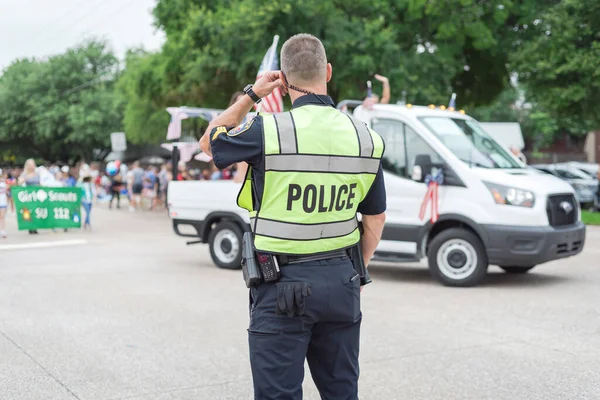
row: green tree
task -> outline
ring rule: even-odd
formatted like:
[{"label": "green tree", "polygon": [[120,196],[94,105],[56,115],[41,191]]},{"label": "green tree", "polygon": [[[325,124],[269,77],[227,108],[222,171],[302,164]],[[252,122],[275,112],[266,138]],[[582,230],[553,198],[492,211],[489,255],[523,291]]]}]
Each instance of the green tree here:
[{"label": "green tree", "polygon": [[472,116],[482,122],[519,122],[524,136],[532,141],[535,148],[530,150],[536,150],[540,147],[552,144],[560,132],[559,126],[556,120],[538,104],[526,102],[526,93],[519,88],[510,86],[497,97],[491,104],[473,109],[470,113]]},{"label": "green tree", "polygon": [[[168,104],[168,99],[162,93],[168,91],[162,87],[164,82],[161,75],[160,63],[161,53],[153,54],[147,53],[142,50],[129,51],[126,60],[126,68],[117,84],[117,90],[125,106],[123,124],[128,140],[135,144],[156,143],[164,140],[170,118],[165,109]],[[178,105],[177,101],[170,105]]]},{"label": "green tree", "polygon": [[512,66],[518,73],[520,82],[524,84],[530,98],[555,118],[560,130],[580,137],[593,129],[600,129],[600,113],[597,109],[600,99],[600,2],[585,0],[564,0],[546,9],[528,28],[531,32],[529,40],[522,43],[512,57]]},{"label": "green tree", "polygon": [[507,51],[526,31],[520,28],[526,22],[533,21],[534,5],[545,2],[531,0],[522,2],[463,0],[448,0],[442,4],[425,0],[301,0],[285,0],[267,3],[257,0],[160,0],[154,11],[157,27],[165,31],[167,40],[159,54],[148,56],[144,72],[136,72],[128,77],[130,90],[126,91],[127,102],[137,102],[135,96],[150,101],[126,111],[125,122],[130,127],[134,115],[144,115],[148,121],[152,112],[170,105],[186,104],[199,106],[224,107],[231,93],[254,80],[260,62],[274,35],[279,34],[282,41],[299,32],[311,32],[322,39],[334,68],[334,77],[328,89],[335,100],[364,97],[366,81],[376,72],[389,76],[393,89],[393,97],[399,98],[402,91],[406,91],[408,101],[422,104],[446,102],[453,91],[458,91],[460,104],[475,105],[489,103],[508,83]]},{"label": "green tree", "polygon": [[91,160],[96,149],[102,154],[106,155],[110,145],[110,133],[121,129],[122,105],[113,90],[114,80],[118,73],[118,60],[107,48],[105,42],[92,41],[45,60],[18,60],[8,67],[0,78],[0,144],[17,154],[40,158],[50,161],[58,160],[67,161],[82,158]]}]

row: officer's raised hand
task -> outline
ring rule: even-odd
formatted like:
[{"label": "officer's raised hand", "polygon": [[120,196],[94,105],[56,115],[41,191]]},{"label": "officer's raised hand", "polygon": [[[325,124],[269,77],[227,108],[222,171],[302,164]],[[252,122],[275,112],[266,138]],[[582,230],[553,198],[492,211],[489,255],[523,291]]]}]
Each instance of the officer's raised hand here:
[{"label": "officer's raised hand", "polygon": [[264,74],[253,86],[254,93],[260,98],[264,98],[273,92],[277,88],[281,89],[284,95],[287,91],[284,84],[284,80],[282,75],[280,71],[269,71]]}]

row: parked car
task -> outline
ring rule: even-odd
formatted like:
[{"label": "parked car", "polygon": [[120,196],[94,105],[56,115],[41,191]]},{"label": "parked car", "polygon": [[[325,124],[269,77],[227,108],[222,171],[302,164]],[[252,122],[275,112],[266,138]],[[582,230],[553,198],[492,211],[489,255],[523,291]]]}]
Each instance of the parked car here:
[{"label": "parked car", "polygon": [[564,164],[570,166],[582,171],[594,179],[597,179],[598,175],[599,168],[600,168],[598,164],[594,163],[580,162],[571,162]]},{"label": "parked car", "polygon": [[[443,284],[453,286],[475,286],[485,277],[489,264],[498,265],[508,273],[526,273],[535,266],[556,259],[573,256],[581,252],[585,241],[585,228],[580,218],[580,209],[572,186],[557,178],[528,168],[484,131],[476,120],[463,113],[440,108],[405,105],[375,105],[371,110],[361,106],[362,101],[352,101],[357,106],[352,114],[379,133],[385,140],[386,150],[382,160],[387,194],[387,217],[381,241],[374,255],[375,260],[399,262],[419,261],[427,257],[431,274]],[[240,185],[229,181],[182,181],[169,183],[168,208],[176,234],[195,238],[190,243],[208,243],[213,261],[221,268],[240,268],[242,233],[250,230],[249,214],[235,204]],[[431,222],[426,181],[443,170],[443,183],[439,188],[439,218]],[[338,108],[348,105],[350,100],[339,103]]]},{"label": "parked car", "polygon": [[573,166],[565,164],[539,164],[537,165],[532,165],[532,167],[542,172],[553,175],[568,182],[574,189],[581,205],[593,205],[595,201],[597,190],[598,192],[598,180],[593,178],[586,173]]}]

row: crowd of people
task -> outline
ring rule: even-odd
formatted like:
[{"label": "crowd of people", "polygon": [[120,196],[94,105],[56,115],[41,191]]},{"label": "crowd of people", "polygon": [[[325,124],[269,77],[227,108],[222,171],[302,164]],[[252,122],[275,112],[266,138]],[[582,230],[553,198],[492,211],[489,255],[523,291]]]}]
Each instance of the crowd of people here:
[{"label": "crowd of people", "polygon": [[[185,161],[178,164],[177,173],[173,175],[171,164],[167,163],[160,165],[143,165],[139,160],[128,165],[119,161],[110,162],[106,164],[96,162],[88,163],[81,161],[73,166],[53,164],[37,166],[33,159],[28,159],[22,167],[7,167],[0,169],[0,238],[7,238],[5,219],[8,213],[15,214],[15,206],[11,191],[11,187],[20,186],[68,187],[81,187],[81,203],[85,212],[84,229],[91,229],[91,214],[93,203],[108,203],[108,208],[121,208],[121,201],[126,199],[129,211],[148,210],[163,210],[166,206],[166,196],[168,184],[172,180],[231,180],[236,176],[236,165],[219,171],[211,162],[208,168],[189,168]],[[32,229],[31,234],[38,233]]]}]

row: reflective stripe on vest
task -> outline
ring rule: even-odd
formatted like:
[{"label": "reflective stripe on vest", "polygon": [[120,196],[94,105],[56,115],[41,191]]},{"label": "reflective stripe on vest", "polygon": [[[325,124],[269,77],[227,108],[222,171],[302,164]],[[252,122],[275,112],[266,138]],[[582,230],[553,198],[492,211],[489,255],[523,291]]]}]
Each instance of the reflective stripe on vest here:
[{"label": "reflective stripe on vest", "polygon": [[[370,189],[380,166],[380,160],[383,153],[383,142],[381,137],[366,127],[364,123],[332,108],[316,105],[306,105],[288,112],[274,115],[263,115],[264,157],[264,185],[261,203],[258,212],[251,213],[251,227],[255,234],[255,248],[261,251],[284,254],[315,254],[349,247],[357,243],[360,238],[356,216],[358,206]],[[243,187],[238,198],[238,204],[251,211],[247,197],[251,195],[250,190]],[[246,181],[243,186],[249,186],[250,181]]]},{"label": "reflective stripe on vest", "polygon": [[380,160],[372,158],[342,157],[336,156],[296,154],[292,155],[286,154],[278,154],[274,155],[265,155],[265,170],[282,171],[313,172],[323,172],[359,174],[362,173],[376,174],[379,168]]},{"label": "reflective stripe on vest", "polygon": [[296,134],[292,114],[290,113],[281,113],[283,114],[273,115],[277,129],[279,141],[280,151],[282,153],[297,153],[297,149]]},{"label": "reflective stripe on vest", "polygon": [[352,122],[356,131],[358,138],[361,151],[360,152],[360,157],[371,157],[373,152],[373,140],[369,131],[365,124],[359,120],[352,116],[347,115]]},{"label": "reflective stripe on vest", "polygon": [[312,240],[322,238],[334,238],[350,234],[359,226],[355,217],[350,220],[332,223],[316,224],[299,224],[276,221],[259,218],[255,221],[256,225],[255,234],[260,235],[273,237],[281,239],[296,240]]}]

